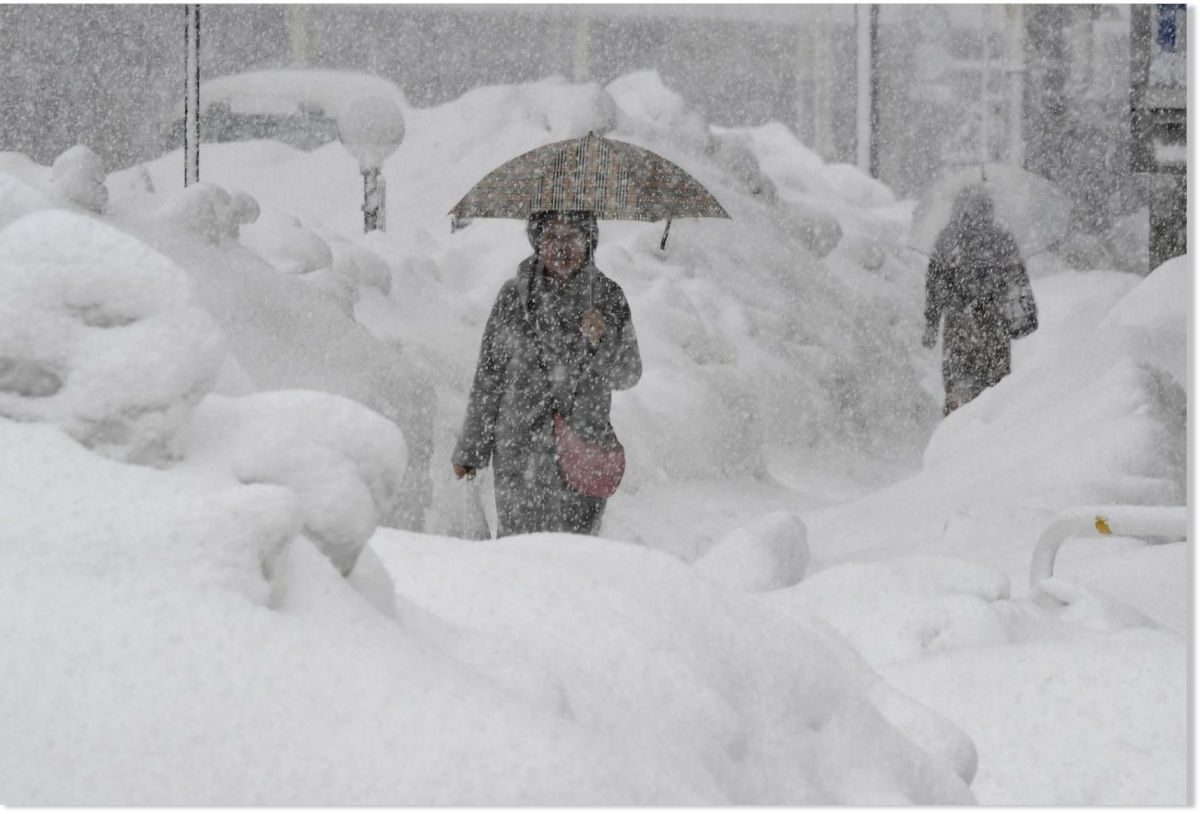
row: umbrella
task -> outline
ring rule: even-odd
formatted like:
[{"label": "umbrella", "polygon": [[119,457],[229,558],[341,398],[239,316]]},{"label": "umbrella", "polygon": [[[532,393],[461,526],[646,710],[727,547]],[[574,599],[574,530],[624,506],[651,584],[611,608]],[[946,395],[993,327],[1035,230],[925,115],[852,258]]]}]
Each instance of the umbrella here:
[{"label": "umbrella", "polygon": [[1065,237],[1068,229],[1072,202],[1055,184],[1040,176],[1012,165],[990,163],[952,172],[928,188],[919,198],[908,233],[908,245],[928,256],[940,232],[950,220],[955,200],[962,191],[973,186],[983,188],[992,200],[995,220],[1013,235],[1022,254],[1026,258],[1053,247]]},{"label": "umbrella", "polygon": [[593,212],[597,218],[652,221],[667,220],[667,232],[674,217],[729,217],[725,210],[701,184],[672,162],[648,150],[625,142],[607,139],[590,132],[585,137],[550,143],[515,157],[486,175],[449,211],[456,221],[477,217],[527,219],[532,212],[551,210],[584,210]]}]

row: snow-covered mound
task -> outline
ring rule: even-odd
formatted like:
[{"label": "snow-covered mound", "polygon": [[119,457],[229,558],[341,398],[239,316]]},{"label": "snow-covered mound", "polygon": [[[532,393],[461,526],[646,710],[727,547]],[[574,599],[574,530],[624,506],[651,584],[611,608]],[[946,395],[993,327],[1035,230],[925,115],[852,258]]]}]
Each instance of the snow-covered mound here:
[{"label": "snow-covered mound", "polygon": [[979,769],[973,788],[986,803],[1025,805],[1049,800],[1114,804],[1181,804],[1187,797],[1187,668],[1191,586],[1187,543],[1100,537],[1064,546],[1054,575],[1025,596],[1035,540],[1053,516],[1071,506],[1112,504],[1179,505],[1186,501],[1187,327],[1191,284],[1187,258],[1177,258],[1143,278],[1111,272],[1068,272],[1035,279],[1042,328],[1014,345],[1014,373],[948,418],[931,437],[923,472],[859,500],[804,515],[814,565],[804,582],[768,595],[775,605],[806,620],[814,615],[836,628],[886,680],[961,724],[978,747]]},{"label": "snow-covered mound", "polygon": [[[427,378],[404,349],[372,337],[328,292],[298,276],[281,272],[240,243],[240,231],[257,222],[257,202],[246,193],[206,182],[172,193],[154,194],[130,189],[114,201],[112,220],[188,270],[197,301],[210,313],[223,332],[239,373],[222,392],[238,395],[257,389],[280,390],[307,389],[340,395],[358,402],[389,419],[402,431],[407,447],[407,467],[395,498],[382,522],[399,527],[422,528],[430,494],[431,425],[435,399]],[[324,243],[314,236],[311,245],[323,247],[326,259],[332,257]]]},{"label": "snow-covered mound", "polygon": [[[1154,626],[1128,607],[1064,581],[1055,590],[1074,607],[1056,614],[1008,597],[1008,583],[1002,572],[956,559],[909,557],[833,567],[770,597],[774,605],[805,620],[815,613],[843,634],[888,682],[951,718],[969,733],[978,750],[978,770],[972,786],[981,800],[1008,805],[1030,805],[1050,800],[1103,801],[1109,804],[1181,804],[1186,799],[1187,749],[1187,647],[1186,638]],[[1169,560],[1183,567],[1185,554],[1177,550]]]},{"label": "snow-covered mound", "polygon": [[[1178,505],[1185,501],[1187,439],[1185,373],[1187,314],[1178,304],[1190,300],[1185,257],[1166,263],[1146,278],[1114,272],[1066,272],[1034,281],[1042,327],[1027,339],[1014,343],[1014,373],[939,424],[925,452],[925,472],[857,501],[805,516],[815,562],[875,558],[871,552],[953,554],[964,546],[1011,575],[1014,585],[1024,585],[1034,540],[1053,514],[1076,505]],[[887,525],[873,522],[879,516],[894,518]]]},{"label": "snow-covered mound", "polygon": [[28,215],[0,231],[0,415],[20,421],[42,421],[55,424],[89,448],[120,460],[157,464],[178,456],[179,436],[197,402],[215,385],[226,352],[223,339],[209,315],[194,303],[187,275],[169,260],[116,229],[89,218],[59,210],[48,210]]},{"label": "snow-covered mound", "polygon": [[[361,96],[383,96],[403,108],[408,108],[408,102],[402,91],[389,81],[373,75],[358,72],[315,69],[251,71],[204,80],[202,98],[203,111],[215,105],[225,105],[231,113],[261,115],[296,115],[316,113],[336,119],[348,103]],[[176,115],[183,116],[181,106]]]},{"label": "snow-covered mound", "polygon": [[[297,508],[308,493],[291,480],[301,474],[332,484],[347,476],[293,443],[276,447],[260,418],[285,415],[289,400],[310,419],[321,400],[269,393],[271,400],[215,399],[197,420],[186,466],[166,471],[112,462],[88,452],[51,427],[0,421],[6,464],[0,472],[0,628],[0,710],[6,736],[0,750],[0,798],[26,804],[442,804],[969,803],[970,744],[951,724],[890,690],[865,666],[757,599],[716,588],[669,555],[634,546],[551,535],[481,545],[398,532],[375,536],[374,548],[402,578],[392,601],[392,584],[373,556],[363,556],[349,583],[297,533],[313,526]],[[327,411],[314,427],[350,439],[356,430]],[[372,459],[360,435],[360,467]],[[290,472],[286,487],[265,481]]]}]

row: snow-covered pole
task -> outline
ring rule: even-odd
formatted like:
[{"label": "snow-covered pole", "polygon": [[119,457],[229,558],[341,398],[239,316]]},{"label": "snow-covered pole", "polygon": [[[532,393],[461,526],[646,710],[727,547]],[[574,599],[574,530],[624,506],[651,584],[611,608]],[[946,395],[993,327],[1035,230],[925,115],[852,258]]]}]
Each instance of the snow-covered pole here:
[{"label": "snow-covered pole", "polygon": [[364,182],[364,233],[376,230],[386,230],[386,205],[385,186],[379,166],[361,170]]},{"label": "snow-covered pole", "polygon": [[200,78],[200,4],[185,4],[185,50],[184,155],[185,163],[184,186],[199,182],[199,151],[200,129],[199,124],[200,102],[199,94]]},{"label": "snow-covered pole", "polygon": [[405,130],[404,118],[398,105],[391,99],[380,96],[365,96],[353,100],[338,117],[338,132],[341,143],[358,161],[364,184],[364,233],[385,228],[385,182],[381,174],[382,162],[397,149],[403,138]]},{"label": "snow-covered pole", "polygon": [[1030,588],[1035,587],[1043,580],[1052,576],[1057,552],[1067,539],[1079,537],[1093,537],[1113,535],[1135,537],[1160,536],[1185,539],[1188,534],[1188,512],[1186,506],[1149,506],[1111,505],[1072,508],[1059,513],[1042,532],[1035,547],[1030,567]]}]

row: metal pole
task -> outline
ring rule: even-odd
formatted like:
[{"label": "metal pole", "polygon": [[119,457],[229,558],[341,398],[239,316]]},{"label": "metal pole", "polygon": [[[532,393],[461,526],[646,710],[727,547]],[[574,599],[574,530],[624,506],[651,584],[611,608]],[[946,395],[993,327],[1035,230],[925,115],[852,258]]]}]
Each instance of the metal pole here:
[{"label": "metal pole", "polygon": [[308,66],[309,39],[308,34],[308,16],[309,8],[307,4],[298,4],[291,7],[290,19],[291,61],[292,66],[302,68]]},{"label": "metal pole", "polygon": [[869,58],[870,92],[869,123],[869,172],[872,177],[879,178],[879,102],[880,98],[879,87],[879,20],[880,8],[879,4],[870,4],[870,20],[869,37],[870,43]]},{"label": "metal pole", "polygon": [[199,90],[200,82],[200,4],[185,4],[185,61],[184,138],[184,157],[185,161],[184,186],[199,182],[199,152],[200,130],[199,120],[200,106]]},{"label": "metal pole", "polygon": [[1007,64],[1009,103],[1008,108],[1008,163],[1018,167],[1024,167],[1023,117],[1024,79],[1025,75],[1023,31],[1024,27],[1022,7],[1017,4],[1005,5],[1007,42]]},{"label": "metal pole", "polygon": [[870,7],[866,4],[857,4],[855,8],[856,52],[857,56],[856,69],[857,103],[856,110],[856,162],[859,168],[866,172],[870,172],[871,65]]},{"label": "metal pole", "polygon": [[816,149],[813,122],[813,106],[811,101],[813,97],[813,79],[807,65],[811,49],[812,25],[799,24],[794,27],[794,63],[793,72],[795,83],[794,131],[802,142]]},{"label": "metal pole", "polygon": [[990,59],[988,15],[988,6],[980,5],[981,19],[981,66],[980,119],[979,142],[981,167],[987,164],[989,159],[989,152],[988,148],[991,112],[990,99]]},{"label": "metal pole", "polygon": [[575,83],[582,83],[587,81],[590,73],[589,61],[589,21],[587,15],[581,12],[581,7],[576,7],[576,18],[574,30],[574,42],[572,72],[572,78]]},{"label": "metal pole", "polygon": [[381,215],[383,206],[382,195],[382,181],[379,168],[370,168],[362,171],[364,183],[364,202],[363,206],[364,218],[364,233],[383,228]]}]

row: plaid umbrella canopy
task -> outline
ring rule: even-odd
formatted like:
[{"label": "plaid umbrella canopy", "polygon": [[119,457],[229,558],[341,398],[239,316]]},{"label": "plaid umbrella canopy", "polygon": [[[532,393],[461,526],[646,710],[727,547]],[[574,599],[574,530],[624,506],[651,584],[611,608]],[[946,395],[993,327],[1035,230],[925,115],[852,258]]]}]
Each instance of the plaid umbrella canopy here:
[{"label": "plaid umbrella canopy", "polygon": [[607,139],[590,132],[585,137],[550,143],[513,158],[484,177],[449,212],[459,220],[480,217],[526,219],[533,212],[551,210],[584,210],[593,212],[597,218],[656,221],[681,217],[729,217],[725,210],[701,184],[678,166],[655,153],[629,143]]}]

